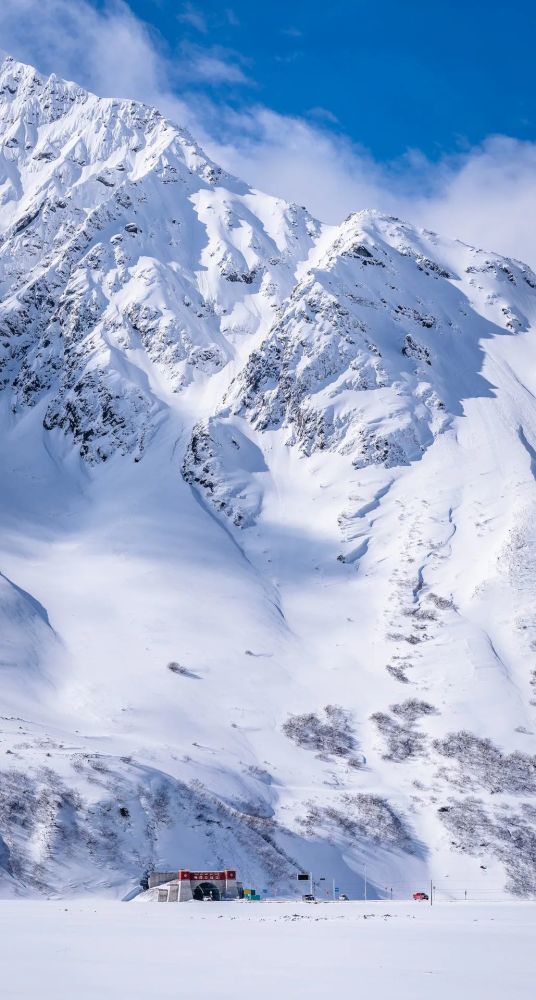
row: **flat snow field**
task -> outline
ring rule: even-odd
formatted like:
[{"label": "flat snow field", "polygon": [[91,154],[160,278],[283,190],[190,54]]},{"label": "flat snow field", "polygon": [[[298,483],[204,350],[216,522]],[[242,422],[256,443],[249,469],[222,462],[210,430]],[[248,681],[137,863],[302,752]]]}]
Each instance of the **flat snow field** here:
[{"label": "flat snow field", "polygon": [[109,902],[9,902],[0,902],[0,995],[3,999],[84,1000],[186,998],[192,1000],[249,996],[262,1000],[370,995],[376,1000],[433,998],[437,1000],[528,1000],[534,997],[536,977],[536,903],[473,904],[469,903],[418,904],[353,902],[329,904],[278,903],[138,905]]}]

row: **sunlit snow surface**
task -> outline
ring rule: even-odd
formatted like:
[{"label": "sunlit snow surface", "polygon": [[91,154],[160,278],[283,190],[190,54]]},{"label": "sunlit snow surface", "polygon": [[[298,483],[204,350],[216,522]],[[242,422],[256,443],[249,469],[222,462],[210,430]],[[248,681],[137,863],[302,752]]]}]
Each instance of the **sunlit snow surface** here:
[{"label": "sunlit snow surface", "polygon": [[371,212],[358,212],[338,227],[322,227],[304,209],[252,190],[211,163],[188,135],[140,104],[102,99],[6,59],[1,70],[0,249],[0,619],[0,892],[6,896],[99,894],[122,898],[148,869],[237,867],[245,883],[294,894],[298,869],[332,878],[361,895],[366,867],[370,895],[405,895],[432,879],[472,890],[536,895],[536,692],[535,656],[536,453],[535,277],[528,267]]},{"label": "sunlit snow surface", "polygon": [[295,1000],[372,994],[376,1000],[410,1000],[431,996],[443,1000],[461,997],[476,1000],[531,1000],[536,970],[533,945],[536,916],[535,904],[440,904],[432,908],[419,904],[353,903],[312,906],[305,904],[191,904],[149,907],[85,901],[56,904],[28,902],[0,904],[0,955],[3,1000],[33,1000],[38,996],[65,1000],[74,996],[82,1000],[129,998],[212,1000],[216,997],[233,998],[245,991],[263,1000]]}]

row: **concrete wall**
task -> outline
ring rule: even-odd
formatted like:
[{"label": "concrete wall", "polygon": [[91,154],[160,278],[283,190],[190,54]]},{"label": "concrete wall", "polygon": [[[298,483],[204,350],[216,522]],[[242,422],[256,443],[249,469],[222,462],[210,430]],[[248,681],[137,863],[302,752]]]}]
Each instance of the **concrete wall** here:
[{"label": "concrete wall", "polygon": [[159,885],[160,885],[177,879],[177,871],[172,872],[153,872],[148,875],[148,884],[149,888],[154,888]]}]

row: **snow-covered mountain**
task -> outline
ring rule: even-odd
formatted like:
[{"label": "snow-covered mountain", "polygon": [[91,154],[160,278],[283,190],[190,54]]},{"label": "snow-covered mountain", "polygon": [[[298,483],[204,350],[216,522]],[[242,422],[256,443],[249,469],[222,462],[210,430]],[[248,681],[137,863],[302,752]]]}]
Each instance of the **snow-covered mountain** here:
[{"label": "snow-covered mountain", "polygon": [[534,569],[536,554],[536,278],[528,267],[375,213],[358,211],[338,227],[321,225],[304,209],[252,189],[214,165],[186,132],[139,103],[101,98],[4,56],[0,76],[0,445],[2,474],[0,556],[0,891],[9,894],[128,893],[149,866],[238,867],[245,881],[279,892],[296,892],[295,872],[312,870],[358,896],[366,867],[369,893],[405,895],[433,880],[442,893],[536,893],[536,629]]}]

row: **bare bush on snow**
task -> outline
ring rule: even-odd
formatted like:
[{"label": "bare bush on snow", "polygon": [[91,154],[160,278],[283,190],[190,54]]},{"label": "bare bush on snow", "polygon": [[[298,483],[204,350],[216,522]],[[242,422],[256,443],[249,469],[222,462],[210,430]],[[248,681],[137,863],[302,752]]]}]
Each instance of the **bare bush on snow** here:
[{"label": "bare bush on snow", "polygon": [[[339,706],[333,705],[327,705],[324,709],[325,719],[321,719],[316,713],[308,713],[300,715],[290,715],[281,728],[287,737],[301,747],[313,750],[327,759],[332,756],[350,758],[357,746],[351,723],[350,713]],[[352,766],[359,766],[358,758],[352,758]]]}]

